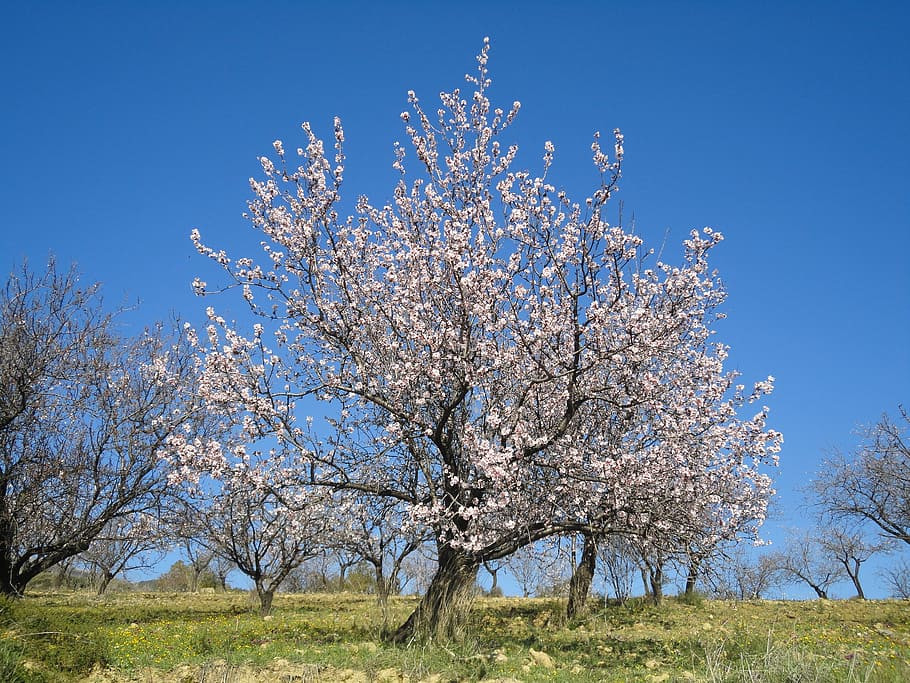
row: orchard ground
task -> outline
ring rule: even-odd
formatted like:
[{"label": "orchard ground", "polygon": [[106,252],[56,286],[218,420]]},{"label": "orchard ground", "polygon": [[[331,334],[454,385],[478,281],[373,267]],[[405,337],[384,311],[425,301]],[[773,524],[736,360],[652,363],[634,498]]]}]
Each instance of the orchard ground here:
[{"label": "orchard ground", "polygon": [[381,638],[384,627],[399,623],[414,607],[416,598],[392,598],[384,610],[372,596],[352,594],[284,594],[276,596],[273,616],[262,619],[248,593],[238,591],[221,594],[119,593],[99,598],[85,593],[38,593],[0,607],[0,681],[88,681],[94,683],[128,681],[208,682],[279,681],[512,681],[910,681],[910,601],[760,601],[740,602],[668,599],[658,608],[635,599],[624,605],[597,603],[581,618],[566,623],[564,599],[478,598],[472,606],[468,635],[462,640],[444,645],[388,646]]}]

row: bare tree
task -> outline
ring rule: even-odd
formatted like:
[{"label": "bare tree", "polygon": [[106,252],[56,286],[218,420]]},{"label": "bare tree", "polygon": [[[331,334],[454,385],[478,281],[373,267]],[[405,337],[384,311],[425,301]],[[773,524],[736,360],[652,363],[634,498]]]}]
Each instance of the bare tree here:
[{"label": "bare tree", "polygon": [[770,590],[783,584],[787,577],[782,568],[782,554],[759,554],[749,553],[741,546],[735,546],[724,552],[719,552],[712,563],[704,567],[702,579],[711,594],[725,599],[748,600],[762,599]]},{"label": "bare tree", "polygon": [[598,546],[599,556],[601,561],[600,565],[606,581],[614,596],[620,603],[624,603],[631,595],[634,576],[637,569],[637,555],[633,547],[624,535],[613,534],[605,537]]},{"label": "bare tree", "polygon": [[867,521],[877,526],[889,537],[910,544],[910,445],[907,441],[907,432],[910,427],[910,417],[904,407],[899,407],[900,417],[897,421],[886,414],[873,426],[865,430],[863,440],[850,457],[838,452],[825,462],[812,487],[822,511],[830,517]]},{"label": "bare tree", "polygon": [[160,556],[163,546],[158,520],[144,514],[112,519],[92,541],[86,551],[79,556],[92,570],[97,577],[97,595],[103,595],[113,579],[132,570],[151,567]]},{"label": "bare tree", "polygon": [[187,565],[190,569],[190,583],[189,590],[192,592],[197,592],[199,588],[199,581],[201,576],[209,567],[215,555],[214,551],[201,542],[197,539],[187,538],[183,538],[180,544],[181,553],[186,559]]},{"label": "bare tree", "polygon": [[427,532],[423,533],[406,525],[406,515],[400,503],[376,497],[363,497],[354,505],[346,516],[351,521],[347,532],[341,536],[340,548],[353,553],[355,557],[354,565],[361,560],[367,562],[373,569],[377,596],[381,604],[385,604],[389,595],[398,591],[403,561],[431,538]]},{"label": "bare tree", "polygon": [[893,543],[888,540],[875,542],[871,541],[859,530],[850,530],[834,528],[819,539],[821,548],[843,566],[844,571],[852,582],[857,592],[857,598],[865,599],[864,591],[859,578],[861,565],[869,559],[872,555],[889,550],[893,547]]},{"label": "bare tree", "polygon": [[81,285],[75,269],[61,274],[52,260],[44,273],[36,274],[26,266],[11,275],[0,293],[0,594],[18,596],[33,577],[65,560],[88,550],[93,540],[117,520],[140,514],[156,515],[165,482],[158,451],[175,431],[187,428],[193,433],[199,413],[193,409],[191,354],[180,333],[169,334],[159,327],[130,340],[119,337],[113,328],[114,315],[105,312],[97,285]]},{"label": "bare tree", "polygon": [[403,593],[410,586],[415,594],[423,594],[431,583],[436,567],[435,554],[431,545],[425,544],[414,553],[408,556],[402,563],[402,573],[403,579],[401,587]]},{"label": "bare tree", "polygon": [[228,587],[227,578],[236,567],[235,563],[229,559],[215,554],[211,559],[209,567],[213,574],[221,590],[226,591]]},{"label": "bare tree", "polygon": [[528,545],[520,549],[506,559],[506,565],[521,589],[523,597],[528,597],[532,595],[547,583],[547,579],[553,577],[558,560],[555,544],[539,542],[532,545]]},{"label": "bare tree", "polygon": [[176,545],[184,559],[188,574],[188,590],[193,593],[198,591],[200,577],[210,566],[215,556],[215,544],[205,539],[206,525],[199,519],[196,507],[179,490],[171,492],[167,513],[167,524],[171,536],[176,541]]},{"label": "bare tree", "polygon": [[894,597],[906,600],[910,599],[910,563],[905,559],[903,559],[882,571],[881,575],[890,589],[892,597]]},{"label": "bare tree", "polygon": [[827,599],[830,587],[845,577],[844,568],[824,547],[819,539],[825,536],[815,532],[802,532],[791,535],[783,552],[774,555],[777,566],[794,582],[803,582],[810,586],[819,598]]},{"label": "bare tree", "polygon": [[484,569],[491,576],[491,584],[487,594],[491,597],[499,597],[503,596],[502,589],[499,585],[499,573],[505,566],[505,561],[501,560],[485,561],[483,564]]},{"label": "bare tree", "polygon": [[292,511],[274,491],[257,489],[252,482],[244,483],[235,476],[230,485],[211,498],[202,498],[199,509],[199,519],[203,520],[206,530],[204,537],[216,554],[231,561],[240,571],[251,579],[260,601],[260,613],[264,616],[270,613],[275,592],[293,570],[319,553],[330,520],[312,514],[315,510],[301,506]]}]

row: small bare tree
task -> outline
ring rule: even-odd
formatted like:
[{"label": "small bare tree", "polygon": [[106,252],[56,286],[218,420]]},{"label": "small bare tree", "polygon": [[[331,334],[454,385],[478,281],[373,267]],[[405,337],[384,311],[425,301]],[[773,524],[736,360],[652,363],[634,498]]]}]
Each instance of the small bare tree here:
[{"label": "small bare tree", "polygon": [[702,578],[710,593],[720,598],[740,600],[755,600],[763,598],[771,589],[781,586],[787,578],[781,567],[782,563],[780,554],[759,554],[749,553],[741,545],[732,547],[714,556],[714,560],[710,565],[705,567]]},{"label": "small bare tree", "polygon": [[218,587],[224,592],[228,589],[227,577],[237,568],[234,562],[227,558],[215,554],[210,561],[209,567],[213,574],[217,582]]},{"label": "small bare tree", "polygon": [[96,586],[98,595],[103,595],[114,578],[133,570],[151,567],[161,556],[164,544],[158,520],[146,514],[140,514],[132,516],[116,518],[110,521],[101,532],[90,544],[88,550],[81,554],[80,559],[90,567],[97,580]]},{"label": "small bare tree", "polygon": [[554,577],[559,561],[556,545],[549,543],[539,542],[532,545],[527,545],[511,555],[506,560],[506,565],[522,592],[523,597],[530,597],[542,587],[547,584],[549,579]]},{"label": "small bare tree", "polygon": [[816,532],[809,531],[791,534],[783,552],[774,555],[776,564],[793,583],[804,582],[822,599],[827,599],[829,587],[846,577],[843,566],[827,551],[819,540],[823,536]]},{"label": "small bare tree", "polygon": [[886,552],[893,548],[893,543],[890,539],[875,541],[871,541],[858,529],[851,530],[834,528],[819,539],[822,549],[839,563],[853,584],[859,599],[865,599],[865,594],[859,578],[861,565],[877,553]]},{"label": "small bare tree", "polygon": [[635,573],[638,567],[637,562],[637,555],[633,547],[624,535],[613,534],[605,537],[598,547],[600,562],[606,583],[618,602],[622,604],[631,596]]},{"label": "small bare tree", "polygon": [[245,481],[235,473],[231,483],[209,499],[197,493],[198,517],[205,526],[204,538],[216,555],[227,559],[253,582],[260,604],[260,614],[265,616],[270,613],[275,592],[290,573],[307,560],[318,554],[331,521],[316,514],[316,508],[309,508],[304,505],[289,506],[281,496],[270,490],[256,489],[256,482]]},{"label": "small bare tree", "polygon": [[430,540],[430,533],[417,531],[407,525],[405,514],[400,503],[376,497],[364,497],[353,503],[347,516],[349,523],[345,533],[341,534],[339,549],[353,553],[356,562],[363,561],[372,566],[378,600],[382,604],[386,603],[389,595],[398,591],[403,562],[423,544]]},{"label": "small bare tree", "polygon": [[881,572],[881,576],[889,587],[891,596],[906,600],[910,600],[910,563],[905,559],[901,559],[900,561],[885,569]]}]

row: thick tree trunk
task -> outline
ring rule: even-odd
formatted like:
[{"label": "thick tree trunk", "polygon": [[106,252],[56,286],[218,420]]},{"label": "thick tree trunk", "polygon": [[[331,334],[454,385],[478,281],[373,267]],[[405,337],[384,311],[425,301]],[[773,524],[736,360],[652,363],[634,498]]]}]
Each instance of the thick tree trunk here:
[{"label": "thick tree trunk", "polygon": [[657,566],[651,569],[649,578],[651,587],[651,594],[652,600],[655,605],[659,605],[662,603],[663,593],[663,572],[661,566]]},{"label": "thick tree trunk", "polygon": [[256,585],[256,589],[260,602],[260,616],[268,616],[271,612],[274,594],[274,590],[266,589],[263,584],[257,583]]},{"label": "thick tree trunk", "polygon": [[113,574],[107,571],[102,571],[100,575],[99,582],[97,590],[97,595],[100,596],[105,593],[113,578]]},{"label": "thick tree trunk", "polygon": [[579,562],[574,571],[569,584],[569,594],[567,608],[567,618],[572,619],[582,612],[586,604],[596,567],[597,544],[593,535],[585,534],[582,554]]},{"label": "thick tree trunk", "polygon": [[377,599],[380,605],[385,605],[387,603],[390,592],[390,580],[385,578],[382,563],[374,563],[374,574],[376,586]]},{"label": "thick tree trunk", "polygon": [[394,643],[406,643],[416,640],[429,640],[446,641],[456,639],[461,634],[476,580],[479,563],[474,557],[442,545],[439,549],[439,562],[437,570],[425,594],[415,610],[399,628],[387,637]]}]

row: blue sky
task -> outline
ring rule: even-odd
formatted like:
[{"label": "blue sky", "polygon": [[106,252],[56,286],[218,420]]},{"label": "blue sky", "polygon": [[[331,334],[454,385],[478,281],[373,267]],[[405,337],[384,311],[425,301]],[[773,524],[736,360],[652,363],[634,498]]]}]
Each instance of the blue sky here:
[{"label": "blue sky", "polygon": [[461,85],[485,34],[491,37],[492,96],[504,104],[519,99],[523,105],[516,131],[527,164],[535,169],[545,139],[558,148],[553,177],[579,197],[591,187],[590,135],[620,127],[626,136],[624,178],[619,196],[644,237],[660,241],[667,233],[669,255],[692,228],[710,225],[727,236],[714,261],[730,291],[720,338],[732,347],[730,362],[750,381],[774,374],[778,389],[770,399],[771,425],[786,435],[778,479],[780,517],[767,526],[772,541],[805,518],[797,489],[811,477],[826,450],[855,444],[854,428],[910,399],[910,42],[910,6],[896,2],[839,3],[627,2],[545,3],[328,3],[134,2],[6,3],[0,34],[0,266],[8,271],[24,258],[41,265],[52,251],[61,263],[77,262],[86,279],[102,281],[108,303],[142,301],[128,320],[137,326],[173,313],[197,322],[205,303],[191,296],[190,281],[213,273],[187,237],[194,226],[212,246],[254,251],[257,238],[241,217],[249,192],[247,182],[276,137],[296,147],[300,121],[309,120],[321,135],[330,135],[332,116],[341,115],[346,129],[347,191],[380,199],[390,194],[392,143],[405,137],[398,117],[410,88],[429,103],[439,91]]}]

